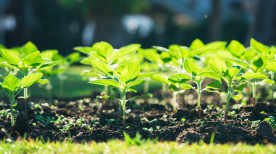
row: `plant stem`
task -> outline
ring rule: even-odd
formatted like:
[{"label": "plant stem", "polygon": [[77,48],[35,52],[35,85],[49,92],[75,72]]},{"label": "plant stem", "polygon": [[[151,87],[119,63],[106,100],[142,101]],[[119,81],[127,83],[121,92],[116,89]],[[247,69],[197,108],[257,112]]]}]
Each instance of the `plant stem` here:
[{"label": "plant stem", "polygon": [[22,89],[24,90],[24,100],[25,114],[27,118],[27,104],[28,92],[27,88]]},{"label": "plant stem", "polygon": [[[272,93],[272,101],[274,101],[274,91],[275,85],[273,84],[271,85]],[[274,80],[274,72],[271,72],[271,80],[275,81]]]},{"label": "plant stem", "polygon": [[232,85],[232,81],[230,81],[228,87],[228,94],[226,107],[225,112],[224,122],[227,123],[227,119],[228,111],[230,103],[231,96],[232,94],[231,89]]},{"label": "plant stem", "polygon": [[104,89],[104,94],[107,95],[108,95],[108,86],[105,86]]},{"label": "plant stem", "polygon": [[125,89],[122,93],[121,102],[122,107],[123,119],[123,123],[125,130],[126,128],[126,121],[125,123],[126,115],[125,111],[126,97],[126,93]]},{"label": "plant stem", "polygon": [[256,79],[254,79],[253,86],[252,90],[253,96],[252,100],[254,105],[254,109],[256,106]]},{"label": "plant stem", "polygon": [[177,104],[177,92],[173,92],[173,111],[176,112],[177,112],[177,106],[176,108]]},{"label": "plant stem", "polygon": [[165,106],[166,100],[165,102],[165,98],[166,84],[164,83],[162,83],[162,91],[161,89],[162,95],[162,102]]},{"label": "plant stem", "polygon": [[10,103],[11,117],[11,126],[13,127],[15,124],[13,110],[14,98],[14,94],[13,92],[10,96]]},{"label": "plant stem", "polygon": [[201,82],[197,82],[197,87],[198,99],[198,103],[197,108],[198,106],[198,115],[200,119],[201,117],[201,105],[200,101],[201,97]]},{"label": "plant stem", "polygon": [[150,83],[148,79],[144,84],[144,93],[148,93],[149,91],[149,83]]}]

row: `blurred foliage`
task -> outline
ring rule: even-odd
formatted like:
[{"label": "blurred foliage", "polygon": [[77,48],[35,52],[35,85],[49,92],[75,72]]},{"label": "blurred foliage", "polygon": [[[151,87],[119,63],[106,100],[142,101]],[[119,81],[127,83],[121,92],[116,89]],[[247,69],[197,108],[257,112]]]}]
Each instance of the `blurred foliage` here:
[{"label": "blurred foliage", "polygon": [[141,12],[149,9],[150,8],[150,4],[145,0],[60,0],[60,4],[66,8],[81,11],[83,14],[88,15],[121,15],[127,13],[141,13]]}]

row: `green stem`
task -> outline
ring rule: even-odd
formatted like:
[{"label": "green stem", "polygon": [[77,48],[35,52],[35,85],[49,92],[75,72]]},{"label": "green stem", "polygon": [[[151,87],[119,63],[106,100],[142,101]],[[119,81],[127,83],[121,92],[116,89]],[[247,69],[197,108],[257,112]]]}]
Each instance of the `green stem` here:
[{"label": "green stem", "polygon": [[173,92],[173,111],[176,112],[177,112],[177,92]]},{"label": "green stem", "polygon": [[162,95],[162,102],[165,106],[165,101],[166,103],[165,98],[166,84],[164,83],[162,83],[162,91],[161,89]]},{"label": "green stem", "polygon": [[11,126],[13,127],[15,124],[13,110],[14,98],[14,94],[13,92],[10,96],[10,103],[11,117]]},{"label": "green stem", "polygon": [[150,83],[148,79],[144,84],[144,93],[148,93],[149,91],[149,83]]},{"label": "green stem", "polygon": [[[274,99],[274,91],[275,85],[273,84],[271,85],[272,93],[272,102]],[[275,81],[274,80],[274,72],[271,72],[271,80]]]},{"label": "green stem", "polygon": [[126,92],[124,91],[123,90],[122,95],[121,101],[123,116],[123,120],[127,119],[126,118],[125,111],[126,97]]},{"label": "green stem", "polygon": [[108,95],[108,86],[105,86],[104,90],[104,94],[107,95]]},{"label": "green stem", "polygon": [[198,108],[202,107],[201,106],[200,100],[201,98],[201,83],[199,82],[197,82],[197,86],[198,100]]},{"label": "green stem", "polygon": [[226,107],[225,112],[224,122],[226,123],[227,121],[227,117],[230,103],[230,101],[232,93],[231,91],[232,81],[230,81],[228,87],[228,94]]},{"label": "green stem", "polygon": [[25,100],[26,100],[28,96],[28,92],[27,88],[24,88],[24,97],[23,95],[24,99]]}]

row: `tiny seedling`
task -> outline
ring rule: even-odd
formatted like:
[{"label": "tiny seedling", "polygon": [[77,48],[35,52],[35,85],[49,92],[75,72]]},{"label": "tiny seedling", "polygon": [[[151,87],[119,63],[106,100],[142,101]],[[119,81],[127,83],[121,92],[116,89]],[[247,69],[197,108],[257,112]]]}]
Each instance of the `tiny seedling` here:
[{"label": "tiny seedling", "polygon": [[22,90],[29,87],[39,80],[44,75],[41,73],[34,73],[29,75],[28,75],[21,79],[21,80],[16,77],[15,76],[10,74],[4,79],[3,83],[1,83],[3,89],[6,95],[9,97],[10,101],[11,122],[11,126],[14,126],[15,124],[14,116],[13,111],[14,109],[12,108],[16,105],[15,100],[15,98],[20,92]]}]

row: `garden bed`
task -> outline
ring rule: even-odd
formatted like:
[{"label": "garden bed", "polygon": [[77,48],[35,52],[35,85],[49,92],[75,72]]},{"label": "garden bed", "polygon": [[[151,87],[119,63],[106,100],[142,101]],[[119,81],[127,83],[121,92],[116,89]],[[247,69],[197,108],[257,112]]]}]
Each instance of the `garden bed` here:
[{"label": "garden bed", "polygon": [[[273,129],[269,123],[265,119],[271,116],[276,117],[276,108],[275,104],[267,102],[257,104],[256,108],[249,105],[230,110],[233,114],[228,115],[228,123],[224,124],[222,109],[204,105],[203,106],[202,118],[198,118],[198,114],[193,105],[186,105],[186,108],[178,109],[175,114],[170,105],[164,105],[146,102],[136,103],[134,101],[127,103],[127,109],[130,109],[126,119],[126,130],[123,126],[121,116],[116,103],[112,100],[102,100],[86,98],[85,99],[65,100],[58,100],[53,103],[48,103],[44,100],[30,100],[31,107],[28,110],[27,118],[24,114],[23,102],[19,102],[17,106],[18,114],[15,127],[11,128],[10,121],[3,112],[0,122],[1,129],[0,136],[1,140],[11,139],[16,140],[24,137],[27,139],[40,139],[46,141],[60,141],[69,140],[74,142],[91,141],[99,142],[114,139],[119,139],[124,140],[123,131],[125,131],[133,138],[138,131],[143,139],[152,138],[160,141],[197,142],[203,141],[207,143],[213,142],[216,143],[236,143],[241,142],[249,144],[264,144],[271,143],[276,144],[275,128]],[[8,105],[2,104],[0,108],[9,109]],[[211,138],[214,133],[214,139]]]}]

